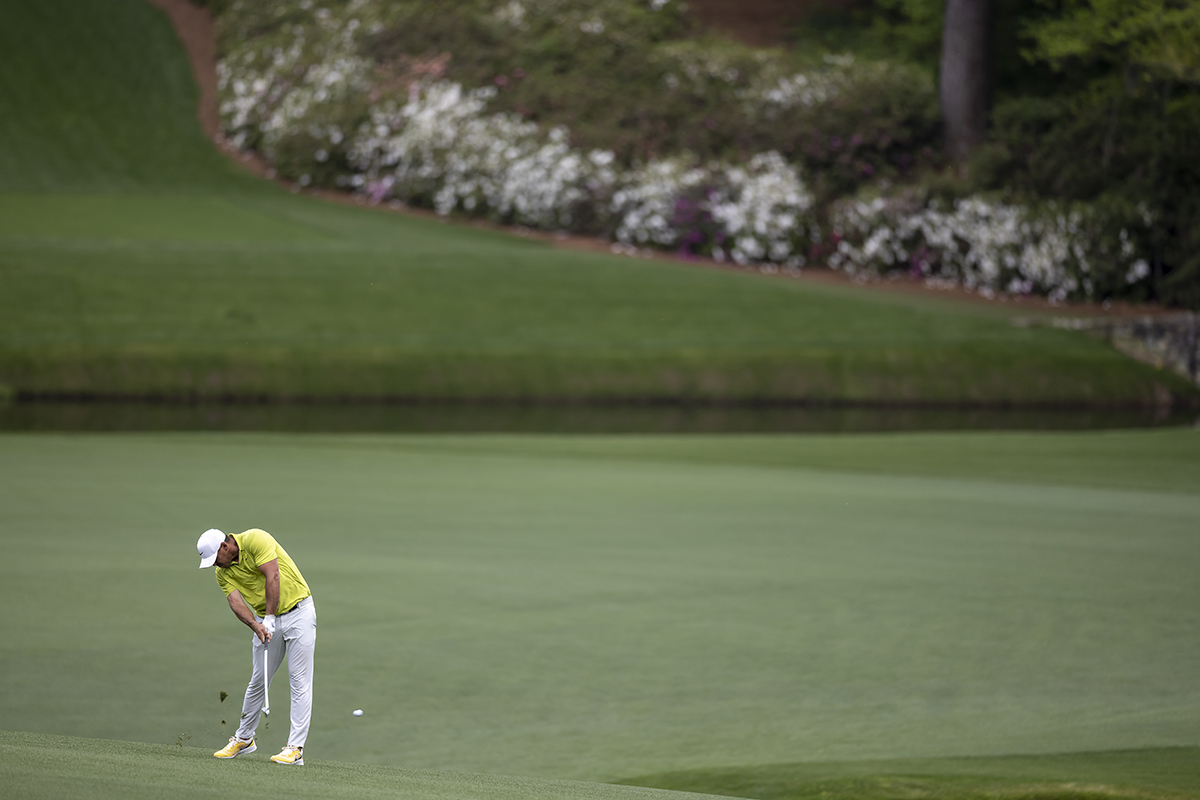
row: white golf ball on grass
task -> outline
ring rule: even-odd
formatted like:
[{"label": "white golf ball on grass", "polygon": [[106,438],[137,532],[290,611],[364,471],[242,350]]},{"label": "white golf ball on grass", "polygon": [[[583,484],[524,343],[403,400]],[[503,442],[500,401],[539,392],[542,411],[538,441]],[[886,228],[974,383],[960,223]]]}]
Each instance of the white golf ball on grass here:
[{"label": "white golf ball on grass", "polygon": [[357,709],[352,712],[354,716],[358,717],[363,715],[363,713],[364,713],[362,709]]}]

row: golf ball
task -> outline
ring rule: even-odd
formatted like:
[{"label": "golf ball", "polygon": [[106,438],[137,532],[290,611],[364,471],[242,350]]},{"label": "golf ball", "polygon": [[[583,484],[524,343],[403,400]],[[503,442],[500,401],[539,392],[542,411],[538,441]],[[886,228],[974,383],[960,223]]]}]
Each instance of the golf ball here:
[{"label": "golf ball", "polygon": [[361,709],[357,709],[353,711],[353,715],[356,716],[362,716],[363,714],[363,710]]}]

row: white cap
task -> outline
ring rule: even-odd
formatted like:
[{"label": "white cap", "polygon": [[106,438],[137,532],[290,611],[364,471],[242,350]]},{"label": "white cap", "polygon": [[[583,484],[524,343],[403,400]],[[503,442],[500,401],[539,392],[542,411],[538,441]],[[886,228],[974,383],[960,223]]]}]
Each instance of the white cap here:
[{"label": "white cap", "polygon": [[197,544],[197,549],[201,559],[199,568],[203,569],[213,566],[216,560],[219,547],[225,540],[226,534],[216,528],[205,531],[199,538]]}]

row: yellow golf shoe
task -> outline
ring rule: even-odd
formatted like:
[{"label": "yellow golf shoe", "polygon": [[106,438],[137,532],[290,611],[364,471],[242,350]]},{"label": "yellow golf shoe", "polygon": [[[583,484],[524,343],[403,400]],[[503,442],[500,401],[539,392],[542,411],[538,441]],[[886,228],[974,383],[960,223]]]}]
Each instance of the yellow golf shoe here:
[{"label": "yellow golf shoe", "polygon": [[304,764],[302,751],[302,747],[294,747],[288,744],[281,752],[270,759],[273,762],[286,765],[295,765],[299,766]]},{"label": "yellow golf shoe", "polygon": [[256,745],[254,740],[246,741],[240,740],[235,736],[230,738],[229,743],[223,748],[214,753],[214,757],[219,758],[233,758],[239,755],[250,753],[256,751]]}]

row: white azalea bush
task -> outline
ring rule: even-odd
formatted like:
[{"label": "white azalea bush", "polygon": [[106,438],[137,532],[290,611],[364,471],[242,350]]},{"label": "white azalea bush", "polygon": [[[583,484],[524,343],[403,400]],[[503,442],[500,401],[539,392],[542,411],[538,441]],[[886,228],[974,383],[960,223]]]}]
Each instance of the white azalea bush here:
[{"label": "white azalea bush", "polygon": [[401,106],[390,104],[371,108],[369,121],[362,126],[349,151],[349,164],[358,172],[341,178],[343,185],[364,188],[375,201],[391,198],[434,207],[441,215],[457,211],[489,215],[501,220],[546,229],[570,229],[593,216],[590,207],[610,193],[616,178],[611,152],[595,151],[585,154],[569,146],[567,130],[558,127],[544,133],[538,126],[510,113],[485,114],[487,101],[496,94],[493,87],[467,91],[457,84],[440,82],[414,92],[412,100]]},{"label": "white azalea bush", "polygon": [[908,197],[857,199],[837,203],[831,221],[836,249],[829,258],[829,265],[861,277],[903,272],[932,283],[957,283],[988,296],[1000,292],[1019,295],[1040,294],[1054,301],[1095,297],[1100,290],[1121,290],[1145,280],[1150,273],[1146,260],[1139,258],[1130,229],[1120,228],[1113,236],[1111,222],[1095,209],[1083,206],[1066,209],[1054,206],[1037,208],[992,201],[978,195],[956,201],[948,211],[935,202],[919,203]]},{"label": "white azalea bush", "polygon": [[746,165],[731,165],[714,162],[698,166],[686,157],[653,162],[620,176],[621,188],[613,195],[612,210],[616,220],[615,237],[620,243],[676,248],[686,256],[706,255],[721,261],[729,258],[740,264],[775,263],[795,267],[803,266],[808,248],[821,238],[813,198],[795,168],[774,151],[754,156]]},{"label": "white azalea bush", "polygon": [[[615,230],[615,237],[620,243],[672,247],[680,244],[681,234],[678,217],[681,209],[690,206],[689,197],[700,193],[711,178],[709,170],[695,167],[685,158],[658,160],[624,175],[623,185],[613,196],[611,210],[619,221]],[[687,222],[699,221],[689,218]]]},{"label": "white azalea bush", "polygon": [[[730,239],[729,256],[739,264],[762,262],[783,263],[792,268],[805,265],[807,249],[821,240],[820,229],[814,213],[814,200],[795,168],[786,162],[779,153],[773,151],[755,156],[743,167],[727,167],[723,170],[724,190],[714,196],[710,207],[713,218]],[[724,248],[717,247],[712,254],[720,260],[725,255]]]},{"label": "white azalea bush", "polygon": [[656,160],[629,170],[618,170],[612,151],[582,151],[569,145],[569,132],[559,126],[546,131],[511,114],[485,112],[494,88],[466,91],[457,84],[439,82],[416,92],[408,104],[376,106],[351,143],[347,159],[354,171],[340,177],[343,185],[364,191],[375,202],[392,199],[432,206],[439,214],[461,212],[544,229],[609,233],[624,244],[677,248],[694,255],[727,256],[742,264],[766,261],[800,265],[810,240],[819,238],[813,199],[795,168],[774,151],[755,156],[745,166],[714,163],[699,166],[688,156]]},{"label": "white azalea bush", "polygon": [[[225,136],[238,148],[254,148],[273,159],[280,142],[301,133],[339,143],[346,133],[328,121],[342,115],[341,107],[348,101],[361,103],[371,85],[371,64],[358,53],[363,32],[380,23],[372,16],[373,6],[366,0],[352,0],[336,14],[325,8],[312,9],[312,0],[296,0],[286,9],[259,8],[248,0],[240,0],[232,9],[246,13],[229,21],[245,37],[217,66],[220,111]],[[270,24],[286,11],[311,12],[304,24]],[[269,30],[257,36],[244,35],[255,26]],[[314,150],[313,161],[322,161]]]}]

